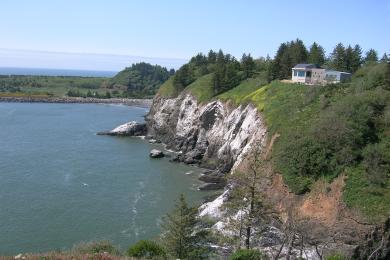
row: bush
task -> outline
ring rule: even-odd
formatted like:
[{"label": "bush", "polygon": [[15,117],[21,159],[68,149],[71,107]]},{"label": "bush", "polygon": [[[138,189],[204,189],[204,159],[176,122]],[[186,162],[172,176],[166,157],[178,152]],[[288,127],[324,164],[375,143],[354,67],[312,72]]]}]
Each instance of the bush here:
[{"label": "bush", "polygon": [[141,257],[149,259],[157,258],[161,258],[165,259],[166,257],[166,253],[164,248],[153,241],[144,240],[140,240],[142,241],[139,241],[135,244],[129,247],[127,251],[127,255],[133,257]]},{"label": "bush", "polygon": [[344,260],[346,259],[343,255],[339,254],[336,254],[328,256],[324,259],[329,260]]},{"label": "bush", "polygon": [[262,260],[266,259],[266,257],[263,253],[258,250],[248,249],[239,249],[233,254],[228,258],[231,260]]},{"label": "bush", "polygon": [[100,242],[95,242],[83,243],[75,247],[73,250],[81,254],[95,254],[106,253],[104,252],[114,255],[119,255],[119,250],[115,247],[108,241],[98,241]]}]

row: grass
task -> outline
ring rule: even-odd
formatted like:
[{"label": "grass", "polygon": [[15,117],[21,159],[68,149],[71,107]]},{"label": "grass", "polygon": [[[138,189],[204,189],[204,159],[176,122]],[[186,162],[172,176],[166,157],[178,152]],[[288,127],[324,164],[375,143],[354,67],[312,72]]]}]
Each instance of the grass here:
[{"label": "grass", "polygon": [[245,103],[247,103],[250,99],[248,96],[252,94],[256,91],[261,87],[265,85],[266,85],[266,81],[260,78],[252,78],[243,81],[236,87],[232,89],[217,96],[220,100],[225,101],[229,101],[233,102],[233,104],[237,105]]},{"label": "grass", "polygon": [[164,97],[168,98],[172,98],[177,97],[178,93],[177,93],[173,84],[173,76],[172,76],[164,83],[163,83],[159,89],[157,94]]},{"label": "grass", "polygon": [[390,215],[390,183],[385,187],[374,186],[370,184],[365,173],[363,169],[358,167],[354,168],[347,169],[347,176],[346,184],[343,195],[343,199],[349,207],[357,209],[373,223],[385,220],[385,217]]},{"label": "grass", "polygon": [[77,90],[82,93],[86,94],[88,91],[97,92],[102,95],[106,93],[107,89],[103,87],[108,78],[92,77],[61,76],[60,76],[16,76],[0,76],[0,95],[12,97],[33,96],[48,96],[61,97],[66,96],[69,89]]},{"label": "grass", "polygon": [[203,103],[213,98],[214,94],[213,85],[212,78],[213,80],[213,74],[208,74],[201,77],[186,87],[184,91],[189,92],[194,95],[197,99],[199,103]]}]

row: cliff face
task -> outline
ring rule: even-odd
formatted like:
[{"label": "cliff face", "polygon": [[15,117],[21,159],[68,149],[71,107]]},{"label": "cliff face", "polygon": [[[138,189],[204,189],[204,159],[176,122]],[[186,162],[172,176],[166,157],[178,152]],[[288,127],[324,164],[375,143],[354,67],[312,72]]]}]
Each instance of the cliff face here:
[{"label": "cliff face", "polygon": [[266,135],[266,128],[262,118],[257,112],[256,108],[252,105],[240,106],[236,108],[231,108],[226,104],[219,101],[214,101],[203,105],[198,103],[196,99],[190,94],[183,93],[179,97],[171,99],[156,96],[150,111],[146,119],[148,127],[148,134],[153,136],[156,139],[166,144],[168,148],[181,152],[175,160],[191,164],[195,163],[211,169],[216,169],[218,173],[223,174],[227,173],[239,165],[245,155],[253,144],[255,140],[264,143]]},{"label": "cliff face", "polygon": [[[183,93],[176,98],[166,98],[156,95],[149,113],[146,118],[148,135],[166,144],[168,148],[180,152],[174,160],[214,169],[217,176],[222,176],[234,171],[244,169],[249,162],[245,157],[254,145],[260,145],[266,149],[267,154],[272,147],[273,139],[267,145],[266,140],[267,130],[263,119],[254,106],[250,104],[233,107],[219,101],[212,101],[206,104],[199,104],[193,96],[187,93]],[[256,231],[258,236],[256,244],[266,252],[271,252],[281,244],[283,239],[283,223],[287,218],[287,212],[293,212],[296,223],[299,223],[302,242],[304,238],[309,241],[305,246],[305,254],[312,255],[307,259],[320,259],[318,249],[313,245],[322,245],[322,252],[343,252],[351,256],[359,242],[364,240],[364,235],[371,230],[373,226],[359,223],[351,216],[351,211],[347,209],[342,201],[343,178],[336,179],[333,183],[320,185],[310,193],[303,195],[295,195],[289,191],[280,174],[274,173],[272,178],[260,184],[266,201],[276,209],[282,222],[276,220],[268,226],[268,231]],[[208,215],[218,220],[213,228],[223,233],[227,231],[224,227],[230,216],[226,216],[221,207],[229,196],[229,190],[225,189],[224,193],[213,201],[205,204],[200,209],[200,216]],[[302,249],[295,248],[296,254],[302,254]]]}]

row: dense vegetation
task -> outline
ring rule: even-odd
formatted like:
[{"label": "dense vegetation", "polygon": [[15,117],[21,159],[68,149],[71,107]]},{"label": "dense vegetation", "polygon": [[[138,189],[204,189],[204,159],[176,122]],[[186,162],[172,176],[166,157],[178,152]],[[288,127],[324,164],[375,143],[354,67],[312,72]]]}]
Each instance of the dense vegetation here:
[{"label": "dense vegetation", "polygon": [[68,90],[77,90],[81,93],[86,94],[89,90],[101,94],[105,92],[99,88],[106,78],[96,77],[87,77],[65,76],[34,76],[12,75],[10,76],[0,76],[0,95],[7,95],[14,96],[18,94],[31,95],[61,96],[65,96]]},{"label": "dense vegetation", "polygon": [[26,76],[22,75],[0,76],[0,96],[37,96],[48,97],[52,96],[59,97],[67,96],[74,97],[86,97],[103,98],[118,97],[122,98],[131,97],[141,98],[152,97],[161,85],[164,82],[174,73],[174,69],[169,71],[165,68],[158,65],[152,65],[144,62],[135,64],[125,69],[112,78],[92,77],[62,76]]},{"label": "dense vegetation", "polygon": [[242,57],[241,62],[237,61],[231,54],[224,54],[221,49],[217,52],[210,50],[207,56],[201,53],[195,56],[186,64],[181,67],[167,84],[165,84],[161,91],[165,94],[171,96],[177,95],[198,79],[203,78],[208,74],[207,92],[209,92],[208,96],[213,96],[228,90],[238,85],[241,81],[254,75],[256,65],[252,57],[249,55],[244,54]]},{"label": "dense vegetation", "polygon": [[140,97],[153,96],[157,91],[160,86],[171,76],[176,72],[172,69],[169,71],[164,67],[157,65],[152,65],[148,63],[142,62],[134,64],[130,67],[126,68],[110,79],[106,86],[110,89],[122,89],[122,96],[136,97]]}]

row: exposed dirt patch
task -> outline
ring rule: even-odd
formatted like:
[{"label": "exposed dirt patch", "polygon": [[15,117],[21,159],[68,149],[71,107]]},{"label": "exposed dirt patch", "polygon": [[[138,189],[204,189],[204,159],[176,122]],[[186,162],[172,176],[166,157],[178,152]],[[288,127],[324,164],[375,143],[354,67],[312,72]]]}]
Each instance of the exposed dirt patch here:
[{"label": "exposed dirt patch", "polygon": [[319,181],[315,186],[313,190],[305,197],[297,210],[302,217],[306,217],[313,218],[327,225],[334,225],[340,212],[340,209],[342,209],[342,190],[344,186],[344,176],[340,176],[329,184],[324,181]]}]

